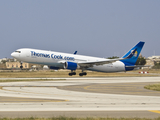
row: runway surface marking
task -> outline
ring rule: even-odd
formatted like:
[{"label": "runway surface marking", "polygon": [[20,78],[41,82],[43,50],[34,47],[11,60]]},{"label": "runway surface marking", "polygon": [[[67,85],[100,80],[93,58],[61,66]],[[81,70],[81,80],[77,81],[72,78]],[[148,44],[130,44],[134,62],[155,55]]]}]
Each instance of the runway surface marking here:
[{"label": "runway surface marking", "polygon": [[43,99],[29,98],[15,97],[1,97],[0,95],[0,103],[14,103],[25,102],[29,103],[27,102],[64,102],[64,100],[60,100],[56,99],[58,100],[54,99]]},{"label": "runway surface marking", "polygon": [[145,89],[144,86],[150,84],[155,84],[155,82],[150,82],[146,83],[142,82],[144,83],[106,83],[100,84],[96,83],[87,85],[76,85],[68,86],[64,86],[56,87],[63,90],[68,90],[77,91],[86,92],[99,93],[112,94],[116,94],[131,95],[135,95],[152,96],[160,96],[160,91],[156,91],[150,90]]},{"label": "runway surface marking", "polygon": [[156,110],[150,110],[148,111],[160,114],[160,111]]},{"label": "runway surface marking", "polygon": [[[70,100],[66,100],[54,99],[46,99],[36,98],[38,99],[34,98],[22,97],[1,97],[0,95],[0,103],[3,102],[63,102],[68,101]],[[17,90],[13,90],[5,89],[2,87],[0,89],[6,91],[16,92],[27,93],[31,93],[37,95],[38,94],[43,95],[41,94],[48,95],[54,95],[52,94],[44,93],[32,92],[34,91],[30,92]],[[23,87],[20,87],[21,90]],[[8,86],[7,88],[9,88]]]},{"label": "runway surface marking", "polygon": [[[104,115],[108,114],[115,116],[118,112],[121,117],[129,114],[133,117],[139,114],[139,116],[148,116],[152,115],[152,117],[159,116],[159,113],[151,112],[147,110],[159,110],[160,102],[160,92],[157,92],[143,89],[144,84],[148,84],[153,83],[160,82],[160,77],[115,77],[109,78],[103,78],[105,79],[98,78],[94,79],[94,78],[87,80],[87,78],[83,79],[71,79],[69,78],[65,81],[45,81],[31,82],[33,81],[27,82],[16,82],[0,83],[0,96],[13,97],[13,100],[16,101],[16,97],[17,98],[31,98],[33,102],[13,102],[4,102],[0,102],[0,111],[16,112],[19,111],[26,113],[26,111],[36,111],[39,115],[40,111],[45,111],[47,114],[50,110],[52,113],[56,112],[62,115],[65,111],[72,115],[74,115],[73,111],[79,115],[87,113],[86,116],[90,114],[94,115],[98,112],[97,116],[101,116],[102,111]],[[70,101],[58,102],[43,102],[43,99],[50,100],[68,100]],[[18,101],[27,101],[27,99],[19,99]],[[36,99],[40,100],[42,101],[36,101]],[[10,99],[9,97],[5,99]]]},{"label": "runway surface marking", "polygon": [[[35,95],[39,94],[39,95],[53,95],[53,94],[50,94],[47,92],[47,93],[38,93],[38,92],[27,92],[27,91],[22,91],[23,88],[30,88],[31,87],[31,88],[36,88],[37,87],[37,88],[40,88],[41,87],[41,88],[47,88],[50,87],[50,88],[53,88],[52,86],[44,87],[44,86],[23,86],[22,88],[21,86],[10,86],[10,87],[7,86],[5,88],[3,88],[4,86],[2,86],[2,88],[0,88],[1,90],[4,90],[4,91],[11,91],[11,92],[20,92],[20,93],[31,93],[31,94],[35,94]],[[74,97],[74,95],[67,95],[67,94],[56,94],[54,93],[54,95],[60,96],[59,95],[61,95],[61,96],[66,96],[66,97]],[[19,88],[19,90],[10,90],[10,89],[7,89],[7,88],[16,88],[16,87]],[[62,101],[69,101],[69,100],[62,100]],[[53,87],[56,88],[56,87]],[[6,88],[6,89],[5,89]]]}]

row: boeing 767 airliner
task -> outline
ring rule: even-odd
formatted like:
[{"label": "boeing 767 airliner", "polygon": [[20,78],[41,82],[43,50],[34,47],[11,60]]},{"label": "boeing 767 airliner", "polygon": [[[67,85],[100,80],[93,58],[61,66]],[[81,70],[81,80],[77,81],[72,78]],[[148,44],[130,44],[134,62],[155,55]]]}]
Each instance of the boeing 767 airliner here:
[{"label": "boeing 767 airliner", "polygon": [[[83,71],[87,70],[102,72],[117,72],[128,71],[132,70],[137,67],[135,64],[141,51],[145,42],[140,42],[136,45],[123,56],[121,58],[115,59],[108,59],[96,57],[86,56],[74,54],[62,53],[63,52],[48,51],[35,49],[25,48],[19,49],[12,53],[11,56],[20,61],[29,63],[38,64],[47,65],[51,68],[49,69],[68,69],[72,71],[68,74],[71,75],[69,76],[76,75],[76,69],[81,69],[82,71],[79,75],[80,76],[87,75],[87,73]],[[22,64],[21,67],[22,68],[23,68]]]}]

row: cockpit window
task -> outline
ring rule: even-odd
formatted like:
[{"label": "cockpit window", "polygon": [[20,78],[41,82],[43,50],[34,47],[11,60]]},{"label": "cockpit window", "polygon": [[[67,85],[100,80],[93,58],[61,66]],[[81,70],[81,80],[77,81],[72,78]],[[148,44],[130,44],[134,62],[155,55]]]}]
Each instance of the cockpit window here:
[{"label": "cockpit window", "polygon": [[20,51],[16,51],[14,52],[21,53],[21,51]]}]

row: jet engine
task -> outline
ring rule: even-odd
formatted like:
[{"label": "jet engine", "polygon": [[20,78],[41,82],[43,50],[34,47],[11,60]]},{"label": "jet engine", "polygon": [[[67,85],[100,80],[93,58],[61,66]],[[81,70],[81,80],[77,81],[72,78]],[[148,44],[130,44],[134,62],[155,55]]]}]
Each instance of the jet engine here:
[{"label": "jet engine", "polygon": [[79,68],[78,64],[73,62],[65,62],[64,68],[66,69],[73,70],[77,70],[75,69]]}]

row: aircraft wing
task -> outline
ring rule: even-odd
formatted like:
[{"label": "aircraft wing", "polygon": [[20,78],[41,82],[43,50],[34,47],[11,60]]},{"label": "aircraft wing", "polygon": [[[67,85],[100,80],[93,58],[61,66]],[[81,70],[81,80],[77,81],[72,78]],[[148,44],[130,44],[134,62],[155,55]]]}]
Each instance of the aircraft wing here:
[{"label": "aircraft wing", "polygon": [[133,50],[131,52],[127,57],[123,58],[113,59],[109,59],[97,61],[81,62],[78,62],[78,64],[79,66],[87,68],[88,67],[92,67],[94,65],[100,65],[112,63],[120,60],[123,60],[132,58],[135,53],[137,50],[137,49]]},{"label": "aircraft wing", "polygon": [[116,59],[109,59],[97,61],[81,62],[78,62],[78,65],[82,67],[92,67],[94,65],[100,65],[112,63],[117,61],[126,59],[128,58],[120,58]]}]

